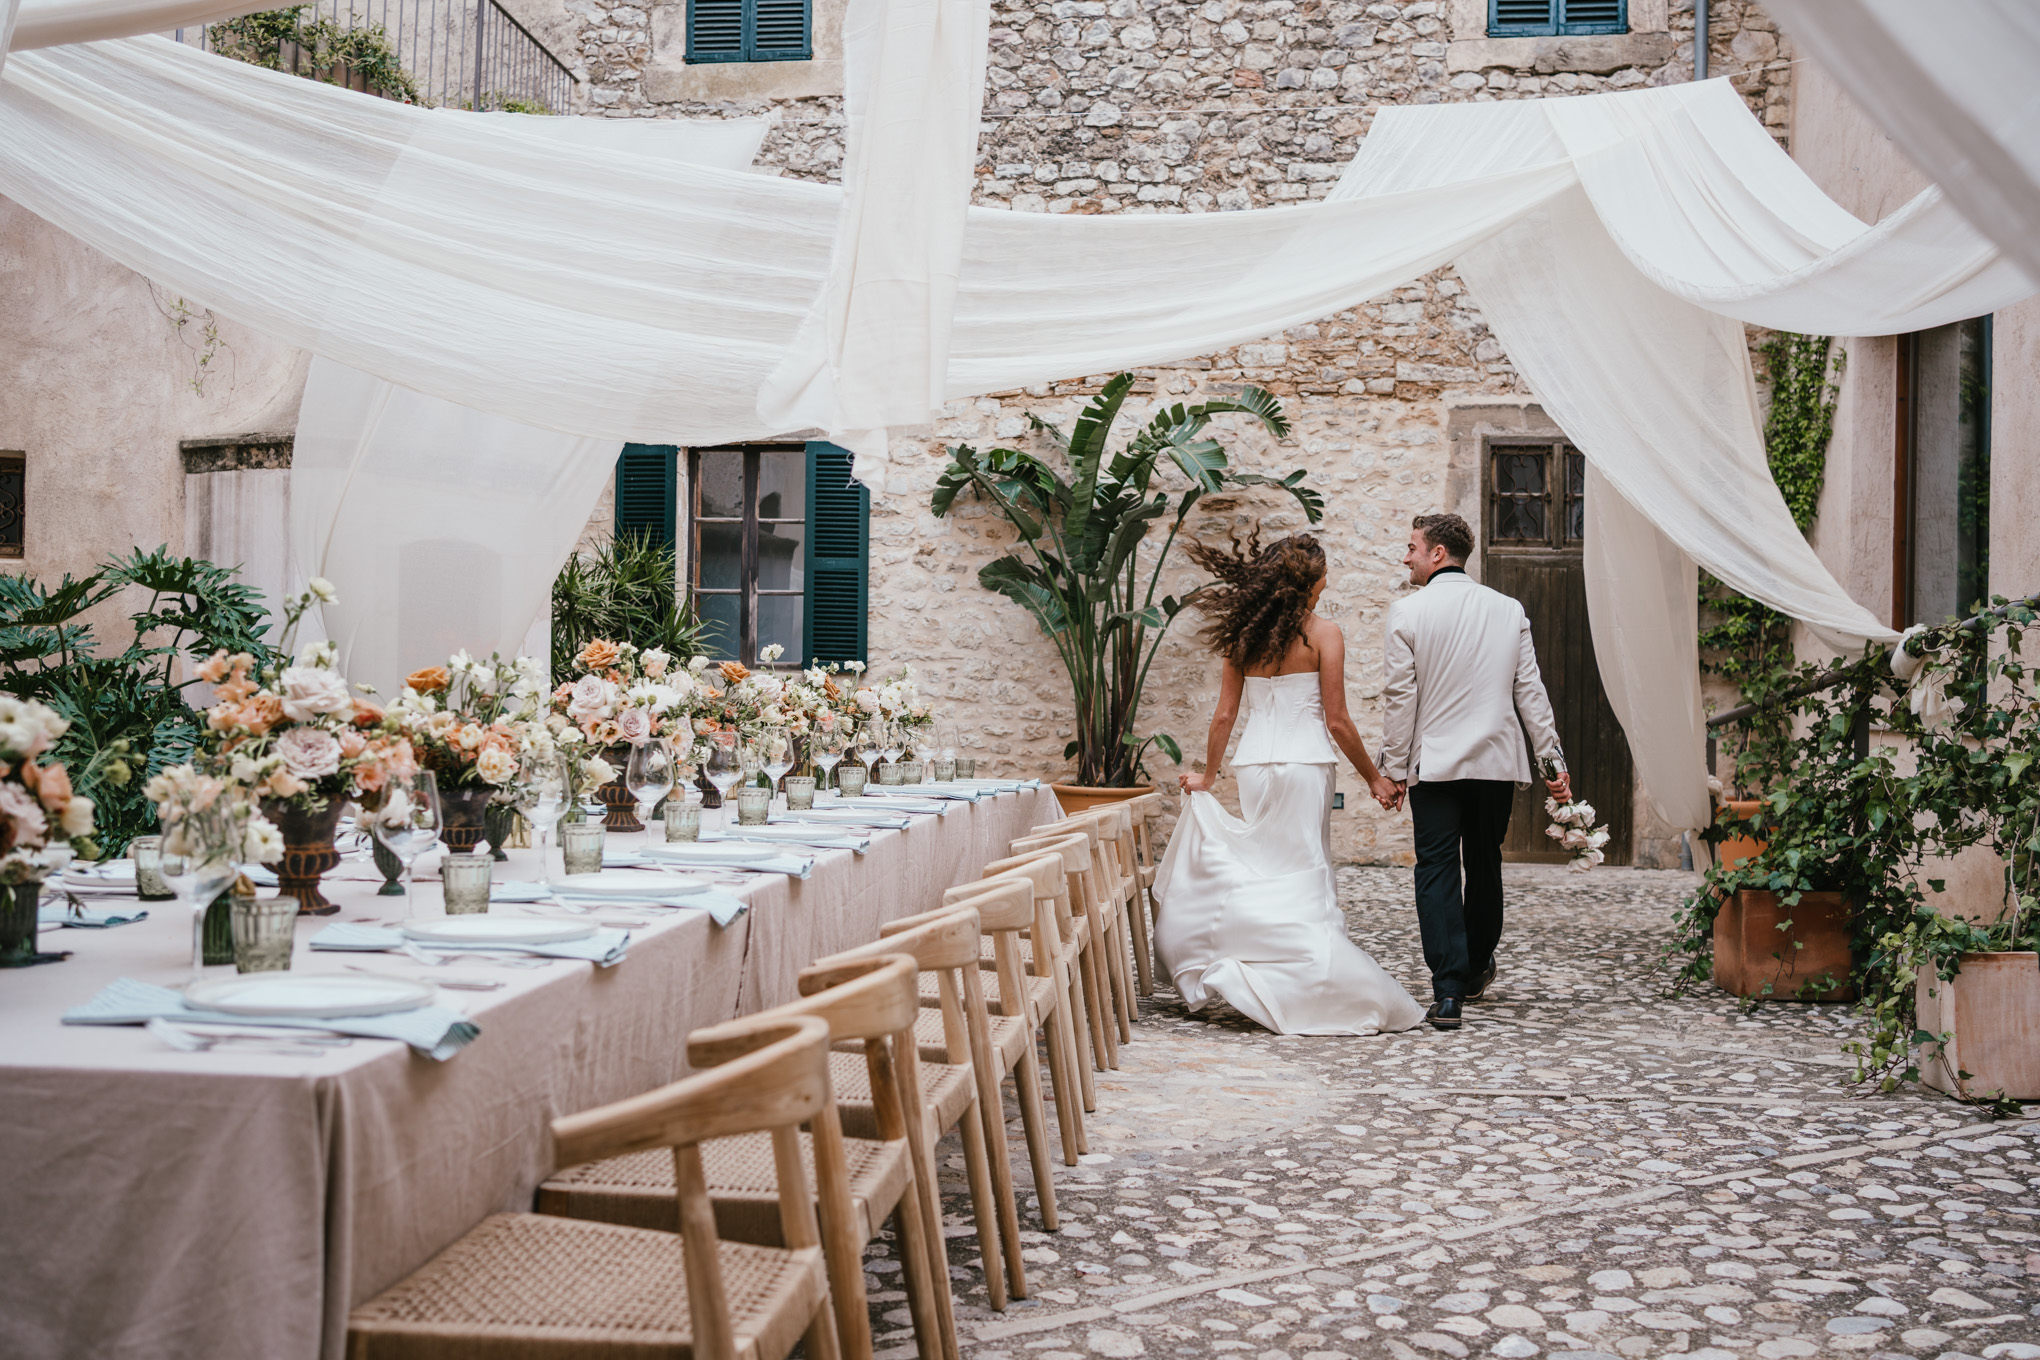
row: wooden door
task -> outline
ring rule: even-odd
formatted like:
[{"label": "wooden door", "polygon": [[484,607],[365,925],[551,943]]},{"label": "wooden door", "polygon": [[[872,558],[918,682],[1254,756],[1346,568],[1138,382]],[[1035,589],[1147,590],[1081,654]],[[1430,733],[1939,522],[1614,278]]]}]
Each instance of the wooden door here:
[{"label": "wooden door", "polygon": [[[1563,441],[1490,442],[1485,453],[1483,583],[1521,601],[1530,620],[1537,657],[1577,796],[1593,804],[1611,835],[1604,852],[1610,864],[1629,864],[1633,845],[1633,768],[1630,750],[1602,687],[1593,650],[1584,589],[1583,554],[1584,462],[1579,452]],[[1546,835],[1545,790],[1540,780],[1517,793],[1503,855],[1509,861],[1560,863],[1571,857]]]}]

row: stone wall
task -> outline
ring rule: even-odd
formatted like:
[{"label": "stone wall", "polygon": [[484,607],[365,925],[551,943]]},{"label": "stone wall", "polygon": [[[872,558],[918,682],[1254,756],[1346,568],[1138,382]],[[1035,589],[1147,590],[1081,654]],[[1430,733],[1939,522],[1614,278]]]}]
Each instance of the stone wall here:
[{"label": "stone wall", "polygon": [[[986,102],[975,196],[978,203],[1045,212],[1224,211],[1304,201],[1326,194],[1384,104],[1523,98],[1635,88],[1690,78],[1691,1],[1630,0],[1632,33],[1592,39],[1487,39],[1484,0],[1359,3],[1354,0],[994,0]],[[1284,471],[1305,466],[1329,501],[1323,536],[1334,574],[1322,608],[1349,634],[1349,691],[1371,750],[1379,728],[1380,630],[1385,607],[1406,584],[1398,562],[1411,515],[1451,507],[1477,522],[1479,442],[1447,438],[1452,411],[1487,407],[1519,415],[1531,399],[1456,276],[1444,270],[1360,307],[1227,351],[1141,372],[1127,427],[1162,401],[1193,400],[1255,382],[1280,395],[1295,427],[1280,444],[1231,422],[1223,434],[1240,464]],[[871,654],[875,668],[915,661],[927,686],[977,732],[994,769],[1021,774],[1061,772],[1068,702],[1053,651],[1020,609],[976,586],[975,571],[1011,541],[980,507],[966,504],[945,521],[926,509],[949,442],[987,446],[1024,441],[1027,412],[1068,423],[1106,375],[953,403],[933,430],[901,436],[872,520]],[[844,132],[832,53],[821,46],[799,97],[778,97],[795,77],[760,70],[748,86],[736,73],[678,66],[678,47],[659,36],[684,10],[599,0],[566,0],[582,21],[578,53],[590,76],[590,111],[621,117],[772,115],[761,162],[787,175],[829,181],[840,173]],[[1782,139],[1789,121],[1788,56],[1770,19],[1743,0],[1718,0],[1712,10],[1711,59]],[[1217,686],[1218,664],[1198,647],[1187,619],[1165,644],[1150,681],[1143,727],[1174,732],[1195,762]],[[1348,809],[1333,816],[1342,858],[1409,863],[1409,819],[1377,814],[1349,772],[1340,778]],[[1258,494],[1212,502],[1193,519],[1193,533],[1219,538],[1260,521],[1269,536],[1302,526],[1299,514]],[[1677,841],[1638,817],[1639,862],[1677,862]],[[818,2],[818,30],[830,41],[837,10]]]}]

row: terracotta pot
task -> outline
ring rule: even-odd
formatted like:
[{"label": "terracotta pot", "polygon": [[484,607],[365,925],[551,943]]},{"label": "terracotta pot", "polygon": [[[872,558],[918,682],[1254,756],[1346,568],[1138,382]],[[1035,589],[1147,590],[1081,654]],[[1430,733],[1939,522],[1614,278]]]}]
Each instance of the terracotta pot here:
[{"label": "terracotta pot", "polygon": [[1922,1084],[1967,1098],[1996,1094],[2011,1100],[2040,1100],[2040,955],[2029,951],[1962,955],[1956,978],[1944,981],[1929,968],[1921,969],[1915,986],[1919,1029],[1933,1034],[1953,1033],[1942,1051],[1921,1061]]},{"label": "terracotta pot", "polygon": [[[1716,915],[1714,930],[1714,982],[1734,995],[1775,1000],[1840,1001],[1853,999],[1857,992],[1849,980],[1853,961],[1851,947],[1853,910],[1839,892],[1805,892],[1793,908],[1780,907],[1778,894],[1762,890],[1743,890],[1733,894]],[[1789,919],[1790,929],[1778,928]]]},{"label": "terracotta pot", "polygon": [[1086,786],[1073,784],[1053,783],[1052,788],[1065,815],[1075,815],[1097,807],[1127,801],[1155,791],[1154,783],[1124,788]]},{"label": "terracotta pot", "polygon": [[340,858],[333,841],[344,804],[343,798],[333,796],[316,812],[306,812],[287,800],[262,800],[263,814],[279,828],[285,847],[283,858],[277,867],[280,894],[298,898],[301,915],[332,915],[340,909],[323,897],[318,881],[323,873],[340,864]]},{"label": "terracotta pot", "polygon": [[490,799],[496,791],[487,785],[447,788],[440,789],[441,823],[440,839],[452,852],[470,853],[484,837],[484,821]]},{"label": "terracotta pot", "polygon": [[[1768,843],[1750,836],[1738,834],[1729,837],[1715,847],[1716,864],[1724,870],[1736,866],[1760,853]],[[1727,801],[1720,804],[1716,821],[1729,822],[1745,820],[1758,812],[1765,805],[1759,800]]]}]

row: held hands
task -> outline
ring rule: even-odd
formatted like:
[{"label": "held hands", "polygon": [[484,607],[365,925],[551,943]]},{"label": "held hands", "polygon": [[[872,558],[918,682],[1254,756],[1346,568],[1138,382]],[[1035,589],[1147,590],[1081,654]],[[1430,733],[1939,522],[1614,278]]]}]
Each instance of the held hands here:
[{"label": "held hands", "polygon": [[1545,781],[1552,796],[1561,804],[1571,801],[1570,777],[1568,771],[1560,771]]},{"label": "held hands", "polygon": [[1393,780],[1377,773],[1370,782],[1370,790],[1377,803],[1385,810],[1393,812],[1399,809],[1404,799],[1406,787],[1402,782]]}]

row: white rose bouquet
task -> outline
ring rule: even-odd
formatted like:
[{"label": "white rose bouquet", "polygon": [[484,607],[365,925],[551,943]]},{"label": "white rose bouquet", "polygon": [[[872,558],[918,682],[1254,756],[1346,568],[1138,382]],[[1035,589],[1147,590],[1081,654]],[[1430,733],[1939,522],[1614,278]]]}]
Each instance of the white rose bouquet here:
[{"label": "white rose bouquet", "polygon": [[90,841],[95,807],[90,799],[74,793],[65,767],[54,761],[38,766],[34,758],[49,750],[68,729],[69,722],[40,702],[0,693],[0,885],[38,882],[63,868],[77,853],[96,858],[97,851]]},{"label": "white rose bouquet", "polygon": [[1551,822],[1545,832],[1573,855],[1567,867],[1575,872],[1585,872],[1605,861],[1604,848],[1611,836],[1606,827],[1597,824],[1597,814],[1593,805],[1577,799],[1562,803],[1549,797],[1544,805]]}]

